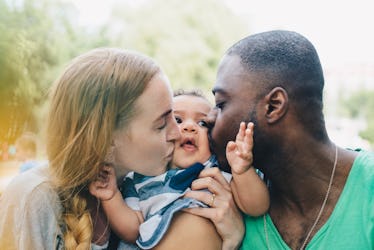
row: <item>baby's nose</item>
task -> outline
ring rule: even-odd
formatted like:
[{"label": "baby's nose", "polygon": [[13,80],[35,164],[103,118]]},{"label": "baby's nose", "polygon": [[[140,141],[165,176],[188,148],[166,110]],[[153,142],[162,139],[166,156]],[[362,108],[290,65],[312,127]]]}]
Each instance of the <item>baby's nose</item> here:
[{"label": "baby's nose", "polygon": [[182,131],[187,132],[196,132],[196,126],[197,126],[194,122],[190,121],[187,121],[183,123],[182,127]]}]

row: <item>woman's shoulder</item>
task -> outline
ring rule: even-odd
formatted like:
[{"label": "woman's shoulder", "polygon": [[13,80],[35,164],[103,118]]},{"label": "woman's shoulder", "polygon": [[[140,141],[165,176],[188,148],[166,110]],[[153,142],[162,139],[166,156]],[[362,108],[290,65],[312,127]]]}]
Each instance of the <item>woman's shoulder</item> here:
[{"label": "woman's shoulder", "polygon": [[57,238],[61,233],[59,226],[59,218],[61,206],[59,202],[57,193],[50,184],[48,171],[48,167],[38,167],[20,174],[13,179],[1,196],[0,201],[0,238],[7,239],[3,241],[0,240],[0,247],[2,250],[2,246],[9,245],[8,249],[51,249],[55,248]]},{"label": "woman's shoulder", "polygon": [[16,176],[9,184],[1,196],[1,203],[3,207],[6,204],[10,204],[20,206],[25,206],[31,203],[36,204],[43,204],[44,206],[50,204],[50,200],[54,200],[57,198],[57,194],[53,188],[50,181],[48,167],[46,166],[41,166],[29,170]]}]

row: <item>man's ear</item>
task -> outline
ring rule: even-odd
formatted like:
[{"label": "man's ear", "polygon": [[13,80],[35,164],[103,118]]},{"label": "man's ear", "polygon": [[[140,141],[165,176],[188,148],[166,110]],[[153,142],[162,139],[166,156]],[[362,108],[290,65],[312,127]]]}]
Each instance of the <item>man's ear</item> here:
[{"label": "man's ear", "polygon": [[277,121],[283,117],[286,113],[288,109],[288,95],[286,91],[286,90],[281,87],[275,87],[265,96],[266,106],[266,118],[269,123],[273,123]]}]

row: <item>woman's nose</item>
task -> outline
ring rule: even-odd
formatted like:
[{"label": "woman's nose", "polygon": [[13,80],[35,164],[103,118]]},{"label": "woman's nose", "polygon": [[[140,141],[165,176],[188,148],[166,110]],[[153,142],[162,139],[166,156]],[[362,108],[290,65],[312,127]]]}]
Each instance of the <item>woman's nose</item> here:
[{"label": "woman's nose", "polygon": [[207,125],[208,128],[210,129],[214,127],[218,112],[218,110],[214,108],[208,113],[208,114],[205,121]]},{"label": "woman's nose", "polygon": [[169,128],[168,130],[167,137],[167,141],[174,141],[179,140],[180,136],[181,136],[178,124],[177,124],[175,119],[174,116],[173,116],[170,123],[171,123]]}]

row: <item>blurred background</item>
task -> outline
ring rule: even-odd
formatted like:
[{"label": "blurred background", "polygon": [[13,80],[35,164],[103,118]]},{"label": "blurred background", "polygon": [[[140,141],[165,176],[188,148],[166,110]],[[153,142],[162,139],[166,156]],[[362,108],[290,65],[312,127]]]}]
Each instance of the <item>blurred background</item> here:
[{"label": "blurred background", "polygon": [[32,134],[35,152],[28,157],[38,160],[45,160],[43,136],[46,112],[48,108],[48,89],[66,64],[74,57],[95,47],[117,47],[140,51],[156,59],[169,77],[174,89],[181,88],[200,88],[213,100],[210,90],[215,80],[216,71],[220,59],[230,45],[249,34],[275,29],[285,29],[297,31],[307,37],[315,46],[319,54],[325,74],[325,114],[329,135],[339,146],[372,150],[374,145],[374,69],[374,39],[372,5],[370,0],[340,1],[335,0],[327,1],[320,0],[310,1],[284,0],[280,1],[260,0],[108,0],[0,0],[0,192],[13,176],[20,172],[20,165],[24,160],[19,157],[19,138],[25,134]]}]

